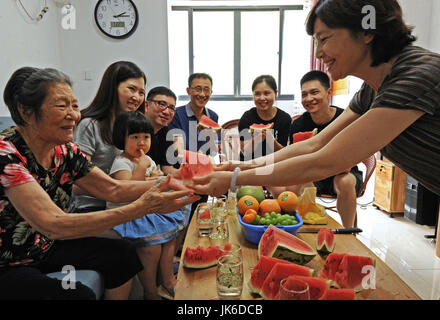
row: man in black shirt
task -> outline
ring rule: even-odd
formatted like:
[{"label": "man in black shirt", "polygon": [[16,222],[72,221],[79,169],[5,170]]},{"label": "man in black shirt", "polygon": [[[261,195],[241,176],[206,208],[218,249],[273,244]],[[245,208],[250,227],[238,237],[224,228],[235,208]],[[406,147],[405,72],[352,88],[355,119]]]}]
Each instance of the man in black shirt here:
[{"label": "man in black shirt", "polygon": [[145,105],[146,110],[145,115],[150,121],[154,129],[154,136],[151,141],[151,146],[147,155],[151,157],[156,163],[156,164],[161,166],[161,169],[164,174],[172,174],[177,170],[173,166],[177,160],[175,153],[175,148],[173,142],[173,137],[170,137],[168,125],[172,120],[175,114],[176,96],[171,90],[165,87],[160,86],[154,88],[149,91]]},{"label": "man in black shirt", "polygon": [[[319,71],[311,71],[303,76],[301,80],[302,106],[307,110],[300,117],[293,121],[290,131],[290,141],[293,142],[293,135],[298,132],[304,132],[311,131],[317,128],[318,133],[338,117],[344,110],[334,106],[329,105],[329,99],[331,95],[330,80],[326,73]],[[305,187],[316,186],[318,195],[325,194],[337,197],[337,208],[342,220],[343,227],[352,227],[356,214],[356,201],[357,195],[360,191],[363,183],[362,173],[356,166],[335,176],[328,177],[326,179],[303,185],[288,186],[288,189],[300,195]],[[277,195],[284,189],[274,188],[271,192]]]}]

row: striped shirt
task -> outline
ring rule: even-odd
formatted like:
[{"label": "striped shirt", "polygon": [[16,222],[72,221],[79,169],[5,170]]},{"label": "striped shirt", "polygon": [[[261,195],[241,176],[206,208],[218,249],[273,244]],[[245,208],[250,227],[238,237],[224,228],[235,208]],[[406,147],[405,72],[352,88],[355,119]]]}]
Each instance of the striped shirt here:
[{"label": "striped shirt", "polygon": [[381,85],[376,95],[371,87],[365,83],[354,96],[349,106],[353,112],[364,115],[369,109],[380,107],[400,109],[414,109],[423,111],[424,115],[408,127],[397,137],[381,150],[382,154],[430,190],[440,196],[440,55],[416,46],[407,46],[399,55],[390,72]]}]

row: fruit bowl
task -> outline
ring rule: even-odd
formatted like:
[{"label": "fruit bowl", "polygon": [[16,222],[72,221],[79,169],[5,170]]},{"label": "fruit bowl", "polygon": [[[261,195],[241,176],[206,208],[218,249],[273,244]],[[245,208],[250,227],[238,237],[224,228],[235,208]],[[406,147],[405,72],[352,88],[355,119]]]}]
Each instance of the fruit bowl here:
[{"label": "fruit bowl", "polygon": [[[243,227],[244,234],[246,239],[251,242],[255,244],[259,243],[261,237],[268,227],[268,225],[256,225],[250,224],[243,222],[241,215],[237,212],[239,222]],[[290,215],[294,215],[296,220],[299,222],[295,225],[276,225],[276,227],[289,233],[296,235],[298,229],[303,225],[303,221],[297,212],[293,212],[295,213],[290,213]]]}]

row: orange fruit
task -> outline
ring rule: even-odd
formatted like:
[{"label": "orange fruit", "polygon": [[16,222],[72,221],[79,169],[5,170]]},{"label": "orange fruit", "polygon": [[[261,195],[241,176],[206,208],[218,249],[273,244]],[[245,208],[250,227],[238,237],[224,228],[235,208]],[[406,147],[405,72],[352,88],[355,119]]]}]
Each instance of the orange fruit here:
[{"label": "orange fruit", "polygon": [[265,213],[270,213],[272,212],[281,213],[281,208],[277,200],[273,199],[266,199],[262,201],[259,206],[260,214],[262,216],[264,216]]},{"label": "orange fruit", "polygon": [[[252,224],[253,220],[254,221],[256,217],[257,216],[252,213],[247,213],[249,214],[245,214],[242,219],[244,223]],[[249,209],[246,211],[252,210],[254,209]]]},{"label": "orange fruit", "polygon": [[237,206],[239,213],[243,216],[247,209],[253,209],[258,212],[259,204],[258,200],[253,197],[249,195],[244,195],[246,196],[241,197],[237,204]]},{"label": "orange fruit", "polygon": [[252,209],[248,209],[246,210],[244,215],[250,215],[248,214],[252,215],[257,216],[257,214],[258,214],[256,210]]},{"label": "orange fruit", "polygon": [[277,199],[280,206],[283,211],[287,212],[291,212],[295,211],[299,203],[299,200],[297,196],[294,192],[289,191],[285,191],[280,194]]}]

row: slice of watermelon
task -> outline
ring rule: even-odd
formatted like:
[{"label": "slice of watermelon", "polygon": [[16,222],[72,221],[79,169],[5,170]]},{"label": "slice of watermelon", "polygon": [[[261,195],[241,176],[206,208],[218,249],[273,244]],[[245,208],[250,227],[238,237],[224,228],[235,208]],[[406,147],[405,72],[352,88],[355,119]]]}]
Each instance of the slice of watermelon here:
[{"label": "slice of watermelon", "polygon": [[252,271],[250,279],[248,285],[250,292],[261,295],[261,289],[265,279],[277,262],[278,263],[290,264],[290,262],[276,258],[271,257],[261,256]]},{"label": "slice of watermelon", "polygon": [[269,130],[273,128],[274,124],[275,123],[263,124],[259,124],[253,123],[249,128],[250,132],[253,133],[255,131],[260,131]]},{"label": "slice of watermelon", "polygon": [[261,291],[261,296],[265,299],[270,300],[277,299],[281,280],[291,275],[313,276],[313,269],[307,267],[292,263],[287,264],[283,263],[276,263],[269,273],[262,286]]},{"label": "slice of watermelon", "polygon": [[330,253],[327,257],[323,268],[320,274],[320,277],[327,279],[334,280],[335,278],[336,273],[338,270],[339,265],[346,254],[342,253],[343,254],[337,253]]},{"label": "slice of watermelon", "polygon": [[217,264],[217,260],[220,255],[220,250],[218,246],[212,246],[206,247],[199,246],[195,248],[191,248],[187,247],[185,250],[183,258],[183,263],[184,267],[189,268],[195,268],[199,269],[206,268],[213,266]]},{"label": "slice of watermelon", "polygon": [[293,140],[293,144],[294,143],[306,140],[310,138],[318,133],[318,129],[316,127],[314,130],[306,132],[298,132],[292,135]]},{"label": "slice of watermelon", "polygon": [[204,129],[211,129],[215,131],[218,131],[222,129],[222,127],[217,123],[205,115],[202,115],[202,116],[199,121],[198,124],[199,129],[203,130]]},{"label": "slice of watermelon", "polygon": [[333,252],[335,244],[334,239],[334,233],[329,229],[325,228],[321,228],[318,233],[317,238],[317,242],[316,247],[318,252],[322,254],[327,254]]},{"label": "slice of watermelon", "polygon": [[210,157],[199,152],[194,152],[185,150],[183,160],[179,170],[179,173],[182,178],[183,184],[187,184],[190,183],[193,177],[206,175],[214,171],[213,162]]},{"label": "slice of watermelon", "polygon": [[292,234],[291,234],[270,224],[262,236],[258,245],[258,257],[265,256],[274,257],[302,265],[307,263],[316,256],[316,251],[307,243]]},{"label": "slice of watermelon", "polygon": [[355,300],[355,291],[352,289],[329,289],[324,292],[324,294],[318,299],[321,300]]},{"label": "slice of watermelon", "polygon": [[367,276],[369,272],[362,272],[365,266],[371,266],[373,269],[375,264],[373,258],[361,256],[345,255],[342,260],[335,275],[335,281],[339,287],[344,288],[354,289],[355,291],[359,291],[363,289],[362,286],[363,279]]},{"label": "slice of watermelon", "polygon": [[290,283],[293,282],[293,279],[299,279],[306,282],[309,286],[310,300],[317,300],[322,297],[325,292],[329,289],[331,284],[331,280],[328,280],[316,277],[310,277],[295,275],[293,276],[289,276],[286,281],[285,284],[285,288],[289,288]]},{"label": "slice of watermelon", "polygon": [[201,213],[199,215],[199,219],[203,220],[204,219],[211,219],[210,209],[207,209],[205,210]]}]

